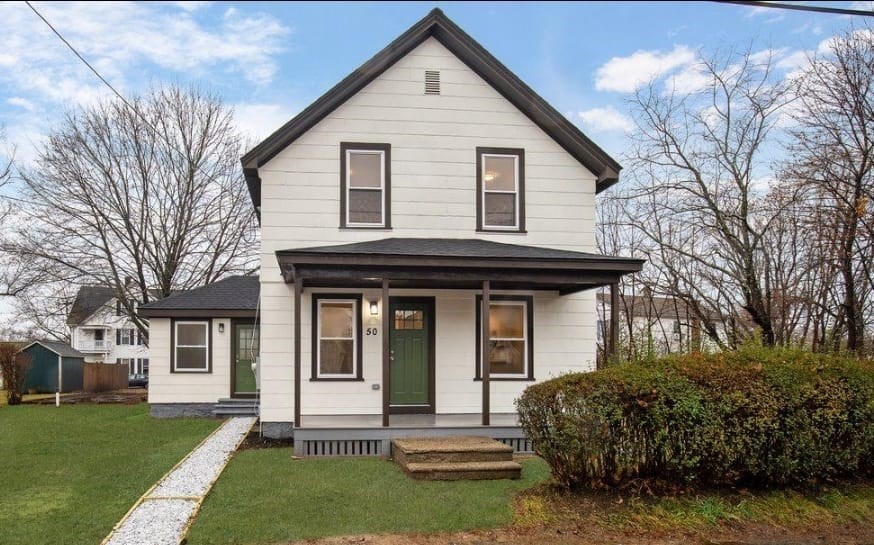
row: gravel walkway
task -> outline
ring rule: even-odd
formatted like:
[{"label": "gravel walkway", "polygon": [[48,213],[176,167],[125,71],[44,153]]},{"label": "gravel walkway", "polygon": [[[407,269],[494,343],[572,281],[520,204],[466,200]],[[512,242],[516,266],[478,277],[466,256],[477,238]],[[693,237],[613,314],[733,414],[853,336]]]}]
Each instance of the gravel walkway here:
[{"label": "gravel walkway", "polygon": [[237,417],[228,420],[146,494],[135,507],[114,529],[104,541],[103,545],[178,545],[183,538],[192,519],[206,495],[236,449],[246,436],[256,419],[252,417]]}]

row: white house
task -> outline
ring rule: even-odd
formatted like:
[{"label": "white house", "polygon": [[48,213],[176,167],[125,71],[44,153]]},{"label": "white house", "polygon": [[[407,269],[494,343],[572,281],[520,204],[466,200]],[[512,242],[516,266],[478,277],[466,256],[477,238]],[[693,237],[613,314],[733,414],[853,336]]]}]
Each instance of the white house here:
[{"label": "white house", "polygon": [[79,290],[69,313],[67,323],[71,330],[71,346],[84,355],[86,363],[126,364],[131,374],[137,373],[148,374],[150,365],[148,346],[131,320],[123,311],[121,305],[112,288],[101,286],[83,286]]},{"label": "white house", "polygon": [[[661,355],[701,350],[710,351],[718,349],[718,345],[710,339],[703,324],[686,302],[672,297],[657,296],[645,289],[639,295],[621,294],[617,297],[619,318],[617,336],[621,354],[632,351],[639,355]],[[611,305],[609,296],[599,293],[597,300],[599,357],[607,351]],[[725,338],[725,327],[724,320],[717,312],[707,312],[705,316],[720,337]]]},{"label": "white house", "polygon": [[[520,439],[513,402],[528,385],[567,372],[594,369],[596,357],[595,287],[615,284],[622,275],[641,270],[643,261],[594,254],[594,196],[618,181],[619,165],[440,11],[433,11],[242,158],[251,197],[261,221],[261,278],[237,277],[144,306],[139,312],[150,319],[152,360],[149,400],[156,415],[209,411],[221,397],[255,394],[265,435],[290,436],[308,452],[339,447],[351,453],[379,453],[387,437],[416,430],[438,434],[477,433],[510,441]],[[239,384],[260,341],[257,393]],[[261,334],[252,342],[250,333],[257,322]]]}]

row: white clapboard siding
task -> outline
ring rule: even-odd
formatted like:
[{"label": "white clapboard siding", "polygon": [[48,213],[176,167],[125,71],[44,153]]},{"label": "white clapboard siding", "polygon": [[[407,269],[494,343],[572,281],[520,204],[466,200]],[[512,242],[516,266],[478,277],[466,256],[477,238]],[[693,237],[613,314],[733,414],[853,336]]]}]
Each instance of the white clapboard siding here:
[{"label": "white clapboard siding", "polygon": [[[212,373],[171,373],[171,320],[167,318],[150,318],[150,361],[148,399],[148,403],[215,403],[218,399],[229,396],[230,385],[231,334],[230,319],[222,318],[214,318],[212,322],[212,345],[211,349],[212,365]],[[224,333],[219,332],[219,324],[224,324]]]},{"label": "white clapboard siding", "polygon": [[[293,289],[280,278],[275,250],[365,241],[388,237],[482,238],[493,241],[594,252],[595,176],[436,40],[428,39],[258,170],[262,181],[261,355],[262,419],[266,422],[293,421]],[[393,295],[432,295],[436,297],[436,404],[438,413],[477,413],[481,408],[481,383],[473,380],[475,369],[475,292],[462,290],[392,291]],[[554,293],[537,292],[535,296],[535,376],[539,381],[572,370],[592,369],[595,358],[595,328],[594,297],[590,292],[561,297]],[[339,230],[339,142],[391,143],[392,230]],[[377,326],[380,334],[363,338],[363,382],[311,382],[311,292],[305,291],[302,302],[302,414],[379,414],[382,392],[372,387],[381,382],[381,321],[366,313],[366,301],[380,298],[379,290],[363,290],[363,327]],[[488,234],[475,232],[476,146],[524,148],[526,167],[526,233]],[[492,411],[513,412],[515,399],[529,382],[492,382]],[[424,95],[424,70],[440,70],[441,95]]]}]

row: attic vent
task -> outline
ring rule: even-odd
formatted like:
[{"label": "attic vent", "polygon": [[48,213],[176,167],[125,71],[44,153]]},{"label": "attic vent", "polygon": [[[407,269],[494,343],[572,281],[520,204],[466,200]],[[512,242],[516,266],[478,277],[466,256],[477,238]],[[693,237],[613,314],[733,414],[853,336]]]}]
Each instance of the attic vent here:
[{"label": "attic vent", "polygon": [[435,70],[425,70],[425,95],[440,95],[440,72]]}]

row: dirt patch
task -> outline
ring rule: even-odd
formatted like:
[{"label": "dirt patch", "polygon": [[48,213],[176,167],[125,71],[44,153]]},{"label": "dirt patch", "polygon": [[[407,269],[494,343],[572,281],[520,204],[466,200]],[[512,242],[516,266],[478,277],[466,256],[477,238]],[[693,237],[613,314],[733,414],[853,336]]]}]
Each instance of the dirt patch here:
[{"label": "dirt patch", "polygon": [[[148,395],[147,390],[142,388],[129,388],[125,389],[98,393],[76,392],[61,395],[60,402],[65,405],[80,404],[118,404],[133,405],[146,402]],[[55,405],[55,400],[54,396],[27,401],[23,402],[27,404],[48,405]]]},{"label": "dirt patch", "polygon": [[414,534],[367,535],[327,538],[292,542],[297,545],[353,545],[357,544],[376,545],[481,545],[497,543],[519,545],[554,545],[567,544],[590,545],[819,545],[827,544],[858,545],[874,545],[874,523],[856,523],[850,525],[832,526],[795,531],[767,526],[753,525],[694,534],[656,535],[640,533],[612,532],[599,528],[588,528],[549,526],[527,529],[512,528],[428,535]]},{"label": "dirt patch", "polygon": [[256,429],[249,433],[237,450],[276,448],[293,447],[293,439],[289,438],[285,439],[271,439],[260,435]]}]

